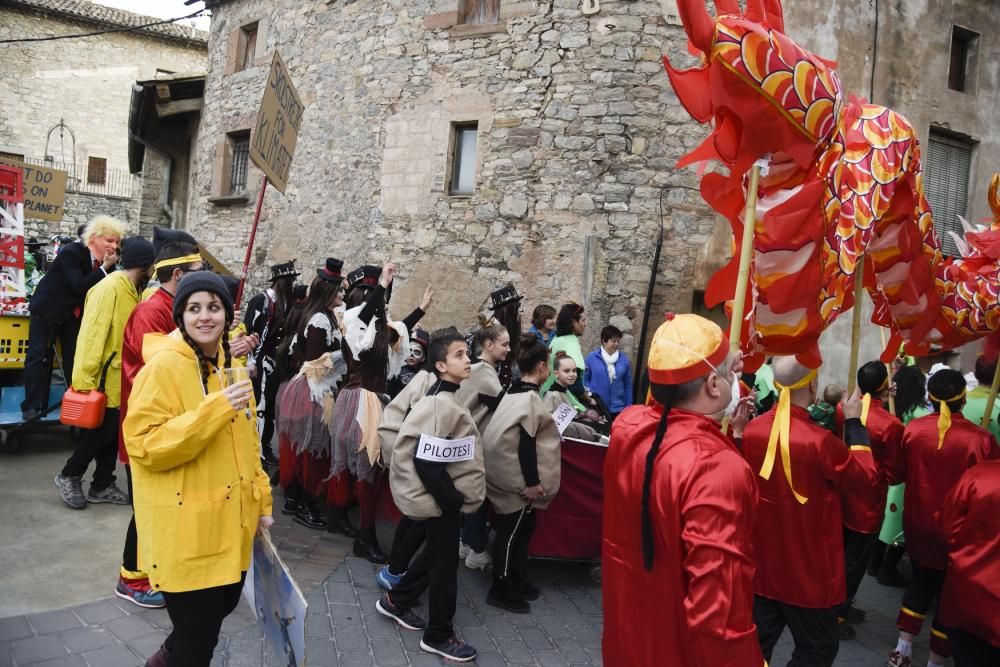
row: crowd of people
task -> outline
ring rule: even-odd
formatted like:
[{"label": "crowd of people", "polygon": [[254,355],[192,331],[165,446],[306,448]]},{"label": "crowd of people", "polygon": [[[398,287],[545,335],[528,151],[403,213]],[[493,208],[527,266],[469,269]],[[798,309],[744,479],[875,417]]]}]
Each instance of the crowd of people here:
[{"label": "crowd of people", "polygon": [[[717,325],[696,315],[669,315],[653,339],[647,360],[652,402],[626,410],[615,423],[605,466],[603,578],[604,660],[607,665],[761,665],[770,660],[776,643],[787,627],[795,644],[788,666],[832,666],[841,642],[855,637],[854,625],[865,622],[865,612],[852,604],[867,571],[883,584],[904,588],[897,620],[898,643],[886,660],[887,667],[911,667],[914,641],[931,616],[929,667],[942,667],[951,655],[957,667],[1000,665],[1000,451],[994,433],[1000,405],[988,415],[989,430],[981,428],[987,402],[967,400],[966,377],[941,363],[928,376],[910,360],[900,360],[894,373],[875,360],[857,370],[857,389],[847,398],[837,387],[827,387],[820,398],[816,371],[789,357],[775,357],[753,374],[743,373],[742,359]],[[994,376],[997,361],[979,358],[974,375],[980,389],[967,394],[983,399]],[[909,557],[911,576],[905,578],[898,568],[904,548]]]},{"label": "crowd of people", "polygon": [[[570,437],[606,444],[613,421],[632,403],[632,367],[619,346],[623,333],[609,324],[601,330],[601,345],[585,356],[580,341],[588,322],[585,308],[575,303],[537,306],[528,330],[522,326],[522,297],[511,284],[489,294],[472,332],[449,327],[429,332],[419,326],[435,295],[428,286],[418,307],[397,321],[390,310],[396,265],[363,265],[345,274],[343,261],[329,257],[303,287],[293,261],[271,267],[270,287],[250,299],[242,318],[235,300],[239,282],[211,272],[191,234],[156,227],[152,240],[126,236],[119,220],[98,215],[55,257],[33,294],[23,416],[27,423],[45,415],[54,341],[60,341],[62,371],[76,392],[99,392],[106,397],[102,423],[83,432],[55,483],[65,504],[80,511],[95,503],[131,504],[135,512],[123,540],[123,559],[114,593],[138,606],[166,607],[174,628],[147,666],[209,665],[223,620],[237,605],[256,532],[272,525],[272,485],[282,488],[282,511],[304,527],[348,535],[356,555],[379,565],[376,580],[385,590],[376,610],[408,629],[423,630],[422,649],[452,660],[469,661],[477,654],[452,631],[459,566],[493,571],[487,603],[521,614],[540,593],[528,578],[526,562],[537,515],[559,492],[561,438]],[[401,512],[390,549],[384,550],[375,532],[376,512],[388,504]],[[576,419],[557,426],[552,411],[569,405]],[[115,480],[116,454],[127,467],[126,490]],[[414,610],[425,589],[430,597],[426,623]],[[84,493],[84,476],[93,462],[93,479]]]}]

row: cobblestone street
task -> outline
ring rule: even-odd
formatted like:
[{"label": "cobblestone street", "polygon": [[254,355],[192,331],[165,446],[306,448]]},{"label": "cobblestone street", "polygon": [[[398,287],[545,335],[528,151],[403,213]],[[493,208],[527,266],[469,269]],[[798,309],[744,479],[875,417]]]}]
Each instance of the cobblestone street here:
[{"label": "cobblestone street", "polygon": [[[348,555],[350,543],[346,538],[303,528],[280,515],[272,534],[283,557],[308,598],[307,637],[308,664],[320,667],[344,666],[437,665],[443,661],[418,649],[420,633],[402,630],[373,609],[379,594],[372,564]],[[600,644],[602,625],[600,587],[591,581],[587,565],[571,563],[532,562],[533,578],[544,593],[527,615],[510,614],[485,604],[487,580],[483,574],[460,567],[456,627],[463,639],[480,650],[476,665],[601,665]],[[165,610],[145,610],[113,597],[70,608],[0,620],[0,666],[33,667],[137,667],[159,646],[171,626]],[[895,616],[901,591],[880,586],[871,577],[865,579],[857,605],[868,611],[867,623],[857,626],[859,640],[842,642],[836,665],[856,667],[880,667],[895,641]],[[225,622],[213,667],[272,667],[282,665],[278,657],[266,646],[247,606],[243,603]],[[790,657],[791,645],[787,632],[777,647],[772,665],[783,665]],[[915,645],[915,664],[924,664],[928,653],[925,637]],[[383,544],[388,542],[390,526],[381,526]]]}]

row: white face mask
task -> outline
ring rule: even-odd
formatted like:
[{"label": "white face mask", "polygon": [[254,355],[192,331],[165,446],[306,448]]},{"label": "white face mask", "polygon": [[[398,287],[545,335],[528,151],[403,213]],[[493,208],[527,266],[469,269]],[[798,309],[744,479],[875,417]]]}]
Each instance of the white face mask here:
[{"label": "white face mask", "polygon": [[734,375],[731,387],[731,397],[729,403],[724,410],[724,414],[730,417],[734,416],[740,401],[740,387],[739,378]]}]

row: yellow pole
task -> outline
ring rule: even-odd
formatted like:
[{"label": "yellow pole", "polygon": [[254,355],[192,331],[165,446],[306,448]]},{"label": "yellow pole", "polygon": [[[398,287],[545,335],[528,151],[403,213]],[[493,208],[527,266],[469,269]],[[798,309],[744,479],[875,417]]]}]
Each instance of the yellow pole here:
[{"label": "yellow pole", "polygon": [[[890,390],[888,400],[889,410],[891,414],[895,415],[895,407],[894,398]],[[883,351],[886,346],[886,341],[885,328],[880,328],[880,335]],[[892,376],[891,363],[885,365],[889,378],[890,386],[892,381]]]},{"label": "yellow pole", "polygon": [[[747,200],[743,218],[743,234],[740,252],[738,275],[733,307],[729,336],[731,352],[739,353],[741,346],[741,331],[746,305],[746,294],[749,277],[751,257],[753,250],[753,240],[755,232],[759,183],[761,168],[759,164],[755,164],[751,170],[749,178]],[[729,420],[728,416],[723,421],[722,428],[723,434],[728,431]]]},{"label": "yellow pole", "polygon": [[864,255],[860,255],[856,265],[852,330],[851,348],[847,392],[847,396],[852,395],[855,388],[859,353],[863,286],[864,260]]},{"label": "yellow pole", "polygon": [[993,379],[989,396],[986,405],[984,414],[982,419],[981,426],[984,429],[988,429],[992,416],[993,407],[1000,387],[1000,359],[998,359],[996,368]]}]

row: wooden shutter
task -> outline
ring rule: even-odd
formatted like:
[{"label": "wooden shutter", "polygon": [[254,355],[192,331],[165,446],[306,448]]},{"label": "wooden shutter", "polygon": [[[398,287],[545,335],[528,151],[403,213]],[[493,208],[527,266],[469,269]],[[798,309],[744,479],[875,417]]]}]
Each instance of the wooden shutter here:
[{"label": "wooden shutter", "polygon": [[931,131],[924,170],[925,193],[931,205],[935,226],[943,251],[947,254],[957,254],[956,246],[948,231],[953,231],[962,236],[962,226],[958,216],[965,217],[968,203],[968,187],[972,156],[972,146],[968,143]]},{"label": "wooden shutter", "polygon": [[494,24],[499,22],[500,8],[500,0],[465,0],[464,7],[464,23],[469,24]]},{"label": "wooden shutter", "polygon": [[105,185],[107,181],[107,159],[98,157],[88,157],[87,180],[88,184]]}]

